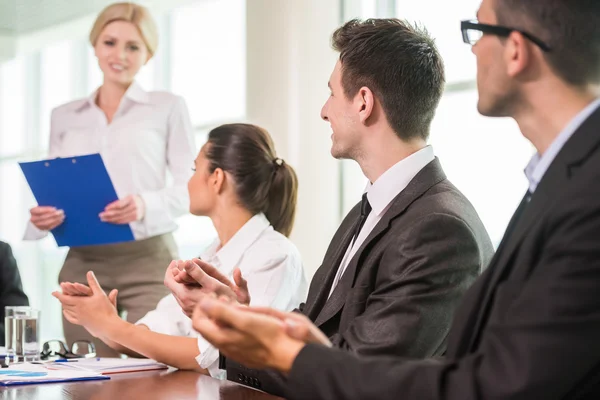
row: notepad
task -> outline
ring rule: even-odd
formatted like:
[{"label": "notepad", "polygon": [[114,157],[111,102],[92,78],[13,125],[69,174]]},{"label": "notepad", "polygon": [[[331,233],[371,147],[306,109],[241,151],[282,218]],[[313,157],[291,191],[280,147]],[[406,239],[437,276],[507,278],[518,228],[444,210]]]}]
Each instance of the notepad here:
[{"label": "notepad", "polygon": [[80,370],[55,369],[45,365],[40,365],[28,363],[12,364],[7,368],[0,369],[0,386],[24,385],[31,384],[53,383],[60,382],[76,381],[97,380],[105,380],[110,378],[96,372]]},{"label": "notepad", "polygon": [[19,163],[19,164],[38,204],[42,206],[52,206],[65,211],[65,219],[63,223],[51,231],[56,241],[58,246],[80,246],[116,243],[134,240],[133,232],[128,224],[113,224],[100,221],[99,215],[107,205],[118,199],[115,189],[99,153],[83,156]]},{"label": "notepad", "polygon": [[126,358],[127,359],[117,358],[90,358],[88,359],[79,359],[75,362],[67,362],[53,363],[51,367],[60,369],[86,371],[98,373],[104,375],[129,372],[134,372],[156,370],[167,369],[168,366],[150,359]]}]

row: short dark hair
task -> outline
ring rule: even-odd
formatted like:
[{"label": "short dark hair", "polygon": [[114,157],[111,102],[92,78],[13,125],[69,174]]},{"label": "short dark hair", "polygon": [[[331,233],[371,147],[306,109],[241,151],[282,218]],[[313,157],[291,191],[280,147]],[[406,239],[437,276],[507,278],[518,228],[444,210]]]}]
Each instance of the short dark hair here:
[{"label": "short dark hair", "polygon": [[552,50],[548,52],[544,52],[544,56],[554,72],[567,83],[577,86],[600,82],[600,0],[494,0],[498,24],[513,28],[525,30],[544,41]]},{"label": "short dark hair", "polygon": [[428,139],[430,126],[444,89],[445,78],[443,61],[432,39],[425,29],[398,19],[368,19],[364,21],[355,19],[346,23],[335,31],[332,37],[333,48],[340,52],[340,60],[342,67],[342,85],[346,96],[352,98],[361,87],[368,87],[380,101],[388,121],[393,129],[402,140],[409,140],[418,137]]},{"label": "short dark hair", "polygon": [[274,229],[287,237],[291,234],[295,216],[297,199],[298,181],[294,169],[282,160],[277,158],[272,140],[268,132],[262,128],[249,124],[238,123],[222,125],[210,131],[208,137],[206,155],[211,173],[218,168],[231,174],[234,181],[236,194],[242,206],[253,214],[264,213]]}]

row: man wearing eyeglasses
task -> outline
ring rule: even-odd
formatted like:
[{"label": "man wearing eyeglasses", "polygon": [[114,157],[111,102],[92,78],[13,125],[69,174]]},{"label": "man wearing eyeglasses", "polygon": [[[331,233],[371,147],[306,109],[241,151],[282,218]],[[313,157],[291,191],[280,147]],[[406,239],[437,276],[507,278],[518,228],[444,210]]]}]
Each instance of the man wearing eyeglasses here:
[{"label": "man wearing eyeglasses", "polygon": [[195,313],[194,327],[226,355],[252,367],[273,368],[288,375],[286,399],[417,399],[421,400],[530,399],[600,399],[600,177],[600,0],[483,0],[476,22],[462,22],[463,39],[472,45],[478,68],[479,112],[486,116],[514,118],[537,152],[525,170],[530,186],[514,216],[491,264],[465,297],[454,318],[445,359],[419,361],[404,359],[362,358],[327,347],[322,335],[308,320],[266,309],[245,309],[212,299],[204,299]]}]

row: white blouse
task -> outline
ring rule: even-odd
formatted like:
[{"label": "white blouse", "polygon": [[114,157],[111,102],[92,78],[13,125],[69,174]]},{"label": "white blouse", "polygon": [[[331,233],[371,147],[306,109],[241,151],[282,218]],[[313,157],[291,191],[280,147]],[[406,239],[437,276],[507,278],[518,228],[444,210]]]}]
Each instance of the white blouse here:
[{"label": "white blouse", "polygon": [[[251,218],[221,249],[218,239],[201,255],[201,259],[214,266],[232,280],[234,268],[239,267],[243,277],[247,280],[253,306],[266,306],[290,312],[305,300],[308,286],[304,273],[299,252],[293,243],[283,235],[275,231],[263,214],[258,214]],[[145,324],[150,330],[160,333],[177,336],[197,337],[200,355],[196,358],[200,366],[209,370],[212,376],[219,377],[218,360],[218,350],[209,343],[193,329],[191,319],[186,316],[172,295],[168,295],[159,302],[156,309],[149,312],[135,324]]]},{"label": "white blouse", "polygon": [[[135,81],[127,90],[110,124],[104,113],[95,103],[97,91],[88,97],[65,104],[54,109],[51,117],[49,158],[76,156],[100,152],[119,199],[135,193],[145,202],[145,217],[130,224],[136,240],[142,239],[173,231],[177,228],[175,218],[187,212],[189,208],[189,196],[187,190],[187,182],[192,174],[191,168],[196,155],[193,137],[193,129],[185,101],[180,97],[167,92],[146,92]],[[38,230],[33,224],[29,223],[25,236],[26,241],[44,237],[48,232]]]}]

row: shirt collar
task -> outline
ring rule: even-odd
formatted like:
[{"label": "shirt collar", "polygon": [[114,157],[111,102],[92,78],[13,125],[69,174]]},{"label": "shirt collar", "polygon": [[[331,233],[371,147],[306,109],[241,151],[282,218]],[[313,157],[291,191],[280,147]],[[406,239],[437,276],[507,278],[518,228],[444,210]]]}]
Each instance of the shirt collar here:
[{"label": "shirt collar", "polygon": [[150,98],[148,92],[143,89],[136,81],[133,81],[128,89],[125,94],[125,97],[135,102],[143,104],[147,104],[150,102]]},{"label": "shirt collar", "polygon": [[242,226],[226,244],[219,249],[220,243],[218,239],[202,253],[201,258],[209,263],[213,263],[215,267],[219,268],[220,272],[226,275],[230,275],[238,265],[243,255],[248,249],[261,235],[267,229],[273,229],[264,214],[261,213],[254,216]]},{"label": "shirt collar", "polygon": [[539,183],[552,162],[569,139],[600,105],[600,98],[592,102],[571,120],[550,145],[543,155],[536,152],[525,168],[524,172],[529,182],[529,190],[532,194],[536,189]]},{"label": "shirt collar", "polygon": [[368,199],[374,213],[377,217],[382,213],[395,197],[407,187],[410,182],[418,173],[422,169],[435,158],[432,146],[427,146],[400,161],[383,173],[373,184],[368,183],[366,190]]},{"label": "shirt collar", "polygon": [[[143,104],[147,104],[150,102],[150,98],[148,92],[143,89],[136,81],[133,81],[125,93],[124,97],[135,102]],[[98,88],[79,104],[76,107],[76,111],[80,111],[88,107],[96,107],[96,100],[99,88]]]}]

